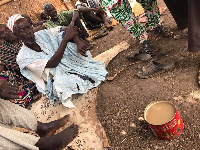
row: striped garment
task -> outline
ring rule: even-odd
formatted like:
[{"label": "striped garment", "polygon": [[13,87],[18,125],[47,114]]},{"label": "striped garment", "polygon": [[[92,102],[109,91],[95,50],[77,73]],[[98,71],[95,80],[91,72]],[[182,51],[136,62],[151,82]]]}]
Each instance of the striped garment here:
[{"label": "striped garment", "polygon": [[9,71],[9,69],[16,70],[20,70],[18,64],[16,62],[16,58],[19,51],[22,45],[22,43],[10,44],[9,42],[5,42],[1,45],[0,46],[0,55],[1,63],[3,63],[6,67]]},{"label": "striped garment", "polygon": [[128,0],[100,0],[100,2],[105,10],[108,11],[110,11],[111,15],[132,35],[134,39],[137,38],[141,41],[139,42],[142,43],[147,40],[149,39],[146,27],[155,28],[160,22],[160,14],[159,9],[157,4],[157,0],[135,0],[140,3],[144,10],[145,14],[145,15],[147,18],[147,23],[144,25],[139,22],[139,20],[132,11],[132,9],[130,5]]}]

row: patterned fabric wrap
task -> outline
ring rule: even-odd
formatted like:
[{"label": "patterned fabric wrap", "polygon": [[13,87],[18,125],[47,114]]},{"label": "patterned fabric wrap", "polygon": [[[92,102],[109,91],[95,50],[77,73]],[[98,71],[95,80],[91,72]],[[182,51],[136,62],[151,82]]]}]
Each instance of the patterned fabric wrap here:
[{"label": "patterned fabric wrap", "polygon": [[18,65],[16,61],[16,57],[22,45],[22,43],[10,44],[9,42],[5,42],[1,45],[0,46],[0,54],[1,62],[4,64],[7,69],[18,70],[18,71],[20,70]]},{"label": "patterned fabric wrap", "polygon": [[58,16],[59,20],[56,22],[51,21],[53,20],[48,20],[45,25],[46,28],[53,28],[58,26],[65,25],[65,26],[69,25],[72,19],[73,14],[74,10],[71,10],[67,11],[63,11],[59,13],[58,12]]},{"label": "patterned fabric wrap", "polygon": [[[37,89],[41,92],[47,95],[52,105],[55,100],[61,101],[66,107],[74,107],[71,101],[72,95],[78,93],[82,94],[88,92],[89,89],[96,87],[104,80],[107,73],[105,69],[105,64],[102,62],[93,60],[92,56],[88,50],[87,53],[87,58],[78,53],[76,44],[69,42],[68,41],[63,57],[57,67],[53,68],[50,68],[50,73],[53,77],[53,81],[51,77],[52,76],[48,76],[47,82],[45,82],[45,87],[44,91],[37,83]],[[26,68],[30,63],[31,65],[34,61],[38,60],[46,62],[48,60],[52,57],[62,41],[62,36],[63,32],[60,32],[60,27],[56,27],[54,33],[49,29],[41,30],[35,33],[36,42],[41,48],[43,52],[38,52],[34,51],[23,45],[17,57],[17,61],[20,67],[20,71],[24,76],[33,81],[33,79],[29,72]],[[46,63],[43,65],[43,69],[39,68],[43,73],[45,68]],[[87,79],[83,79],[84,76]],[[33,66],[37,66],[36,64]]]},{"label": "patterned fabric wrap", "polygon": [[4,42],[0,47],[0,60],[1,58],[0,64],[4,65],[5,69],[5,71],[1,72],[0,75],[0,79],[6,80],[11,83],[18,85],[20,87],[18,95],[22,96],[22,99],[16,99],[10,100],[10,101],[23,107],[26,107],[29,102],[33,99],[33,93],[37,91],[36,88],[35,84],[24,77],[20,74],[20,70],[16,60],[17,55],[22,45],[22,43],[20,43],[12,44],[8,42]]},{"label": "patterned fabric wrap", "polygon": [[141,43],[142,43],[146,40],[148,40],[148,34],[147,34],[145,26],[141,25],[137,17],[136,18],[133,12],[132,14],[132,9],[128,1],[129,0],[120,0],[116,2],[111,0],[103,0],[102,3],[110,12],[115,19],[128,31],[129,31],[133,38],[139,38],[140,42]]},{"label": "patterned fabric wrap", "polygon": [[157,4],[157,0],[137,0],[137,2],[139,2],[143,8],[145,13],[145,15],[147,18],[146,27],[155,28],[160,22],[160,13],[159,8]]},{"label": "patterned fabric wrap", "polygon": [[142,43],[146,40],[148,40],[148,35],[146,29],[146,27],[150,26],[150,27],[154,28],[160,21],[160,13],[157,5],[157,1],[155,0],[138,0],[138,2],[140,2],[145,11],[145,15],[148,17],[148,21],[146,25],[147,26],[142,25],[139,21],[138,19],[133,12],[128,0],[102,0],[100,1],[106,11],[110,11],[110,12],[115,19],[124,27],[128,30],[133,37],[134,38],[139,38],[140,42],[141,43]]},{"label": "patterned fabric wrap", "polygon": [[8,81],[9,82],[19,86],[19,90],[18,95],[23,97],[20,99],[11,99],[10,102],[17,104],[22,107],[24,107],[24,108],[28,106],[29,102],[33,99],[33,95],[36,90],[36,88],[35,84],[31,81],[30,81],[21,75],[19,75],[15,72],[11,70],[6,70],[8,71],[2,71],[0,74],[0,79],[3,79]]}]

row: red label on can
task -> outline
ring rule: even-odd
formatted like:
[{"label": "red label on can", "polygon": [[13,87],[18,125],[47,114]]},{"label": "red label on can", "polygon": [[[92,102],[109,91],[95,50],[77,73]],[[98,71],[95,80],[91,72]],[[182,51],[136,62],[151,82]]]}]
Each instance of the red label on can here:
[{"label": "red label on can", "polygon": [[153,130],[157,137],[162,138],[160,139],[170,140],[175,138],[179,136],[182,132],[184,128],[184,125],[182,120],[179,114],[178,110],[176,110],[176,113],[172,120],[165,124],[161,125],[155,125],[149,124],[150,128]]}]

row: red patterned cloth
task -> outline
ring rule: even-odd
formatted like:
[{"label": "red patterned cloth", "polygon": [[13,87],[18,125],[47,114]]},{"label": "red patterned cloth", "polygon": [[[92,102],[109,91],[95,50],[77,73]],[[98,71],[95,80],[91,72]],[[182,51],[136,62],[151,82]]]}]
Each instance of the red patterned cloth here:
[{"label": "red patterned cloth", "polygon": [[0,64],[3,65],[4,65],[5,70],[0,73],[0,79],[6,80],[9,82],[19,86],[19,90],[18,95],[22,96],[22,99],[14,99],[10,100],[10,101],[23,107],[26,107],[31,100],[33,99],[33,94],[38,91],[37,90],[35,84],[31,81],[30,81],[21,75],[18,64],[16,62],[16,57],[22,45],[22,43],[10,44],[12,43],[4,42],[3,45],[0,46],[0,60],[1,58]]}]

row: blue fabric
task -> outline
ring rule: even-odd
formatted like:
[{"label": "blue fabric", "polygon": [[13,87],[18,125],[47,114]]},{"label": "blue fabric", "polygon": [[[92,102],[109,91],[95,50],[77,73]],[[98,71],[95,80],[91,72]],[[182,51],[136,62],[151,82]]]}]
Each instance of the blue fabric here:
[{"label": "blue fabric", "polygon": [[[104,80],[107,73],[105,69],[105,64],[102,62],[93,60],[91,55],[89,51],[87,51],[88,57],[85,57],[78,53],[76,44],[69,42],[66,48],[62,60],[56,68],[50,68],[50,74],[54,76],[52,81],[49,76],[49,78],[46,84],[46,88],[44,92],[37,84],[38,90],[43,93],[47,95],[53,105],[55,100],[60,100],[64,104],[71,100],[72,94],[81,93],[86,93],[90,89],[96,87]],[[21,73],[30,80],[34,81],[29,73],[25,67],[35,60],[40,59],[50,59],[58,48],[62,40],[62,32],[59,31],[60,27],[56,27],[56,31],[54,35],[52,35],[49,29],[42,30],[35,33],[36,42],[41,48],[44,52],[38,52],[34,51],[23,45],[17,56],[17,61],[19,65]],[[83,80],[82,76],[92,79],[94,83],[88,80]]]}]

